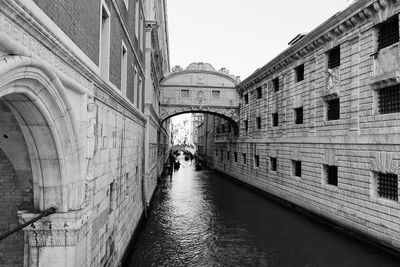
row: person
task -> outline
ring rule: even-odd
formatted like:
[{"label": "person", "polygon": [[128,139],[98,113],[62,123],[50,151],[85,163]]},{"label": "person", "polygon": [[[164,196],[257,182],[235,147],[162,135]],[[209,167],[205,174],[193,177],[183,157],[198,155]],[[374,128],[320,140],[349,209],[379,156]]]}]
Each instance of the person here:
[{"label": "person", "polygon": [[171,150],[169,157],[169,171],[170,179],[172,179],[174,165],[175,159],[174,155],[173,155]]}]

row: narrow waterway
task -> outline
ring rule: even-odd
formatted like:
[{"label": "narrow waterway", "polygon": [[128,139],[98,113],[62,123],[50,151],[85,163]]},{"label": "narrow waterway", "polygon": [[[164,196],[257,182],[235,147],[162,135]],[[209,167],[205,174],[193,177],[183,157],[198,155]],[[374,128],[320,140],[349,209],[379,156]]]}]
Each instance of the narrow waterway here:
[{"label": "narrow waterway", "polygon": [[189,161],[184,161],[181,155],[181,167],[173,176],[172,180],[166,179],[156,192],[153,207],[138,236],[135,244],[129,253],[130,257],[128,266],[291,266],[342,266],[381,267],[400,266],[400,259],[369,245],[345,235],[261,196],[226,179],[212,172],[207,171],[197,172]]}]

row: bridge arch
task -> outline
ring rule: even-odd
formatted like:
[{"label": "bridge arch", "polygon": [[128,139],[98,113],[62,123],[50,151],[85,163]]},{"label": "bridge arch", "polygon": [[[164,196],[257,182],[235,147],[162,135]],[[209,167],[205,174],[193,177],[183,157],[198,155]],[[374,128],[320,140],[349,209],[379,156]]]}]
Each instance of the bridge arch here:
[{"label": "bridge arch", "polygon": [[167,74],[161,82],[160,95],[160,117],[162,122],[176,115],[188,113],[199,113],[216,115],[223,118],[228,121],[231,125],[235,134],[238,135],[239,129],[238,123],[239,117],[239,95],[236,88],[240,81],[239,77],[230,74],[224,67],[217,71],[211,64],[199,62],[190,64],[186,69],[175,67],[171,73]]}]

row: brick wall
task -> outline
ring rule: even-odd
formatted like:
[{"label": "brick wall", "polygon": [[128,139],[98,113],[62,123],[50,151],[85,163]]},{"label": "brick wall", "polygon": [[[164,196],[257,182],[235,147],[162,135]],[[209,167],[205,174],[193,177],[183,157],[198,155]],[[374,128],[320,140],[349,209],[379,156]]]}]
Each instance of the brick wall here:
[{"label": "brick wall", "polygon": [[[17,215],[17,211],[24,200],[23,195],[17,181],[16,174],[12,165],[8,158],[0,148],[0,227],[0,233],[4,233],[18,226],[19,225]],[[0,266],[23,266],[24,252],[24,231],[19,231],[0,242]]]}]

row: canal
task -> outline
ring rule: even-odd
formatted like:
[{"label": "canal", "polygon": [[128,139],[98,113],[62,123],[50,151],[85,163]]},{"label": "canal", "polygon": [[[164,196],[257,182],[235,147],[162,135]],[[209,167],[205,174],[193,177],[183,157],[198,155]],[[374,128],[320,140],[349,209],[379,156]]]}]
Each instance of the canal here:
[{"label": "canal", "polygon": [[362,266],[381,267],[400,266],[400,259],[375,247],[350,237],[266,198],[210,171],[197,172],[191,163],[183,160],[181,155],[181,167],[173,176],[172,180],[166,179],[157,190],[152,208],[147,219],[141,229],[129,254],[127,266],[319,266]]}]

